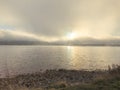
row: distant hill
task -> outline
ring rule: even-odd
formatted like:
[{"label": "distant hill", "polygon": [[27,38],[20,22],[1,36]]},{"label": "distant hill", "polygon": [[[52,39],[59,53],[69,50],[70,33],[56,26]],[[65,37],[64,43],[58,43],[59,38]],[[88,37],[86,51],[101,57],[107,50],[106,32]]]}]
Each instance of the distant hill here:
[{"label": "distant hill", "polygon": [[42,45],[49,44],[47,42],[37,41],[0,41],[0,45]]},{"label": "distant hill", "polygon": [[86,46],[120,46],[120,40],[118,39],[107,39],[101,40],[103,39],[99,40],[101,39],[86,38],[80,38],[82,39],[72,40],[63,41],[49,42],[51,41],[47,42],[43,41],[31,40],[0,40],[0,45],[71,45]]}]

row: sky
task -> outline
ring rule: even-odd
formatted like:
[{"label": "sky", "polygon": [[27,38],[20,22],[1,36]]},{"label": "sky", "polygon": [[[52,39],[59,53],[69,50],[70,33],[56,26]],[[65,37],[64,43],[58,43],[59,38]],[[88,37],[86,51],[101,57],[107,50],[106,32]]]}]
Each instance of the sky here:
[{"label": "sky", "polygon": [[108,40],[114,39],[118,40],[120,37],[120,0],[0,0],[0,40],[28,40],[33,40],[46,41],[50,42],[59,41],[76,40],[84,38],[90,38],[101,39],[101,40],[110,39]]}]

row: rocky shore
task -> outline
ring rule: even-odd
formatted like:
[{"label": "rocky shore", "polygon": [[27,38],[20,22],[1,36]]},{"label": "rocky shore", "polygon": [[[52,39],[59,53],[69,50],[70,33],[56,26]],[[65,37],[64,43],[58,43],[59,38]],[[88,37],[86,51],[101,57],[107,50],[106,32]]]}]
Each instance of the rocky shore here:
[{"label": "rocky shore", "polygon": [[[108,70],[98,70],[94,71],[80,70],[67,70],[63,69],[55,70],[47,70],[43,72],[38,72],[30,74],[17,75],[17,76],[10,78],[1,78],[0,81],[0,90],[19,90],[20,87],[21,88],[27,88],[24,90],[31,90],[31,88],[34,88],[34,90],[38,90],[37,87],[38,88],[42,88],[42,89],[38,89],[40,90],[44,89],[47,90],[53,88],[61,88],[59,89],[71,86],[79,85],[84,84],[88,84],[93,82],[97,80],[113,78],[114,77],[120,77],[120,66],[116,65],[116,66],[111,67],[110,66]],[[21,90],[23,89],[20,89]]]}]

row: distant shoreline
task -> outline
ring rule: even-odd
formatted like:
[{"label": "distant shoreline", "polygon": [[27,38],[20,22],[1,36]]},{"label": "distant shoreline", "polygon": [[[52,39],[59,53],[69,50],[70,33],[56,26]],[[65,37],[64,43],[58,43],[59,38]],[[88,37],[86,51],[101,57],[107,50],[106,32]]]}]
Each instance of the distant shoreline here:
[{"label": "distant shoreline", "polygon": [[0,44],[0,46],[76,46],[89,47],[120,47],[120,45],[62,45],[52,44],[46,45],[48,44]]}]

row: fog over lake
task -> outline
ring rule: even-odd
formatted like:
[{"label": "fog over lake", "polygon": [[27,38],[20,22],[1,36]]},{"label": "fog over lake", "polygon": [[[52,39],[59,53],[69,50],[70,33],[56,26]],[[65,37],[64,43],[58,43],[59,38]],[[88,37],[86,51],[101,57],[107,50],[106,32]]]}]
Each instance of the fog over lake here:
[{"label": "fog over lake", "polygon": [[107,69],[108,67],[108,65],[116,64],[120,64],[120,54],[119,56],[120,51],[120,47],[93,47],[85,46],[87,47],[77,46],[31,46],[6,46],[8,45],[4,46],[4,45],[0,47],[0,71],[1,77],[8,75],[12,75],[25,73],[29,73],[36,72],[41,70],[52,69],[57,69],[61,68],[66,69],[76,69],[74,70],[85,69],[91,70],[100,69]]}]

